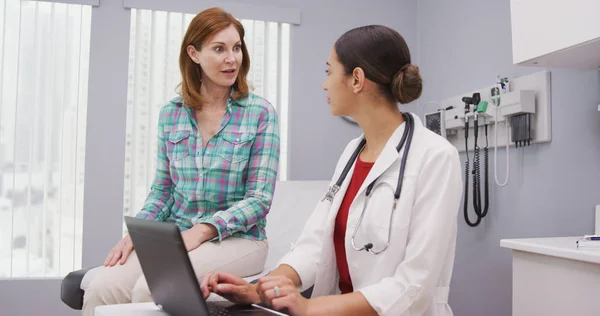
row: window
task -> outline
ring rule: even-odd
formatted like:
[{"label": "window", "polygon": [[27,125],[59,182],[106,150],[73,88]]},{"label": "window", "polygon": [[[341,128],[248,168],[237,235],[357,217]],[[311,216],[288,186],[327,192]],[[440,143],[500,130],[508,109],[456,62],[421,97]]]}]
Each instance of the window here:
[{"label": "window", "polygon": [[[171,99],[177,95],[175,89],[181,80],[178,61],[181,42],[189,24],[195,15],[160,11],[132,9],[128,91],[125,172],[124,214],[133,216],[142,208],[155,174],[157,145],[156,141],[159,110]],[[278,111],[281,129],[280,133],[281,147],[279,179],[285,181],[287,172],[288,95],[289,67],[289,24],[241,19],[246,32],[245,40],[250,54],[251,66],[248,79],[254,88],[254,93],[270,101]]]},{"label": "window", "polygon": [[3,0],[0,5],[0,278],[23,277],[56,277],[81,267],[84,161],[91,10],[91,6],[15,0]]}]

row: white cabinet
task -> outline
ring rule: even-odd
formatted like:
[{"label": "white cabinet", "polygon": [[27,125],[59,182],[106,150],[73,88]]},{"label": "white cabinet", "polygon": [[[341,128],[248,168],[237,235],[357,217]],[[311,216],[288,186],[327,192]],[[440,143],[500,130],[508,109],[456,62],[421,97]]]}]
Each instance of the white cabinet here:
[{"label": "white cabinet", "polygon": [[576,241],[581,237],[559,237],[554,238],[510,239],[501,240],[501,246],[512,250],[513,257],[512,274],[512,316],[530,316],[534,315],[555,316],[573,315],[580,316],[600,316],[600,301],[598,297],[598,286],[600,282],[600,249],[580,249],[576,248]]},{"label": "white cabinet", "polygon": [[600,0],[510,0],[513,55],[513,63],[521,65],[586,69],[600,69]]}]

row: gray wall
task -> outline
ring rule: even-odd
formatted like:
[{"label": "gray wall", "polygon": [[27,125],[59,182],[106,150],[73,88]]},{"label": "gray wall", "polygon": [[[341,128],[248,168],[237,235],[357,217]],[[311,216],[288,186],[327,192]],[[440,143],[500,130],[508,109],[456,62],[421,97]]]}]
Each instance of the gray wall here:
[{"label": "gray wall", "polygon": [[[450,302],[455,315],[478,315],[501,316],[511,315],[511,251],[499,247],[499,239],[508,238],[563,236],[593,233],[593,211],[595,204],[600,204],[600,113],[596,110],[600,100],[600,74],[594,71],[556,70],[551,68],[552,92],[552,142],[511,151],[510,183],[504,188],[493,186],[491,192],[491,213],[478,228],[469,228],[464,222],[461,211],[454,275],[451,289]],[[499,74],[514,77],[538,71],[542,69],[512,66],[510,15],[509,1],[485,0],[418,0],[418,42],[419,60],[426,86],[421,103],[439,100],[491,84]],[[498,150],[499,170],[505,170],[505,152]]]},{"label": "gray wall", "polygon": [[332,47],[338,37],[351,28],[367,24],[383,24],[399,31],[411,47],[416,47],[416,1],[411,0],[392,1],[388,0],[355,1],[339,0],[317,1],[316,0],[304,1],[278,0],[283,5],[288,3],[298,6],[303,15],[303,24],[294,29],[292,40],[292,52],[290,122],[290,180],[330,180],[339,156],[349,140],[362,134],[359,128],[347,123],[340,118],[331,115],[322,86],[325,76],[325,63]]},{"label": "gray wall", "polygon": [[325,62],[336,39],[351,28],[367,24],[382,24],[398,30],[405,38],[411,48],[416,48],[416,0],[375,0],[367,1],[329,0],[325,1],[311,0],[296,1],[290,0],[244,0],[249,3],[296,8],[302,12],[302,23],[292,29],[291,45],[290,112],[290,128],[289,132],[290,144],[289,180],[329,180],[338,158],[348,141],[360,135],[360,129],[347,123],[340,118],[331,116],[322,86],[325,76]]}]

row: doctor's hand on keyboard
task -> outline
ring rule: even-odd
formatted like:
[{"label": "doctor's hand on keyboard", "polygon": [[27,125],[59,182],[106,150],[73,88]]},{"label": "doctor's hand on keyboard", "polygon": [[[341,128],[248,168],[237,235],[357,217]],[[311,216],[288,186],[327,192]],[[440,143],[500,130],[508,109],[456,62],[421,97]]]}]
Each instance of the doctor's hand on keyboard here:
[{"label": "doctor's hand on keyboard", "polygon": [[235,275],[226,273],[217,272],[206,274],[201,284],[201,290],[206,300],[210,294],[212,292],[219,295],[232,302],[238,304],[251,304],[260,302],[260,297],[256,291],[255,285],[250,284],[246,281]]},{"label": "doctor's hand on keyboard", "polygon": [[201,289],[205,298],[209,297],[211,291],[223,297],[232,302],[240,304],[256,304],[261,302],[277,310],[282,310],[287,309],[291,315],[307,315],[311,304],[311,301],[303,297],[291,279],[284,275],[270,275],[260,278],[256,284],[250,284],[238,276],[226,273],[216,272],[205,276],[201,285]]}]

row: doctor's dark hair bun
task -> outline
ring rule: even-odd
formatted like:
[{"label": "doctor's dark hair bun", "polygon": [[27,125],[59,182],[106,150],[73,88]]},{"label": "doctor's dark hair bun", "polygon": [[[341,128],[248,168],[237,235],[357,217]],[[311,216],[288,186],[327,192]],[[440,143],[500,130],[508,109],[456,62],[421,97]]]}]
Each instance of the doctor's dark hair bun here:
[{"label": "doctor's dark hair bun", "polygon": [[422,92],[422,80],[419,68],[411,63],[403,67],[394,77],[392,83],[392,92],[397,102],[404,104],[409,103],[419,98]]},{"label": "doctor's dark hair bun", "polygon": [[365,77],[379,85],[382,93],[390,100],[404,104],[414,101],[420,97],[422,90],[422,80],[418,66],[411,65],[411,58],[409,49],[403,37],[393,29],[380,25],[368,25],[349,30],[336,41],[334,48],[340,62],[344,67],[346,75],[351,75],[355,68],[360,68],[364,71]]}]

